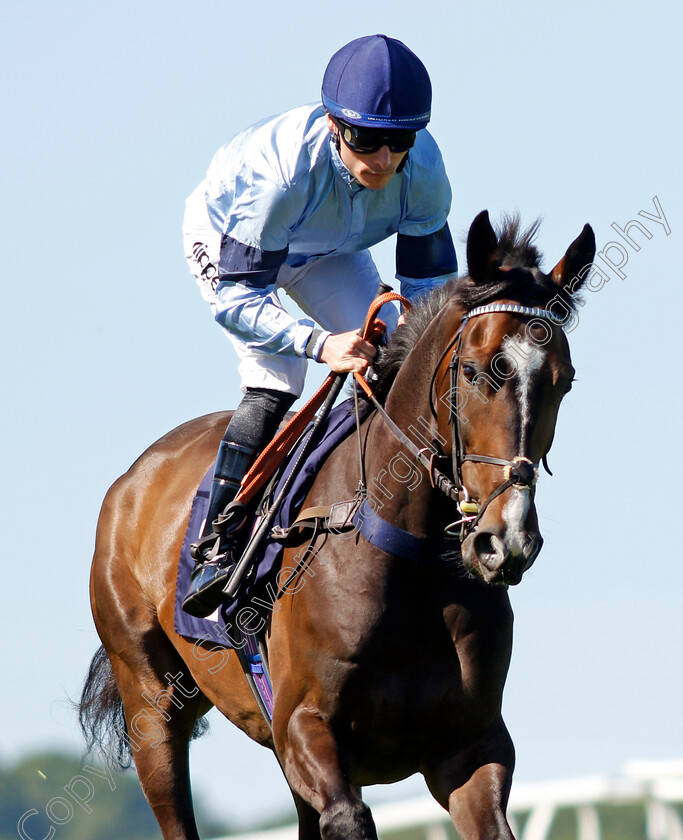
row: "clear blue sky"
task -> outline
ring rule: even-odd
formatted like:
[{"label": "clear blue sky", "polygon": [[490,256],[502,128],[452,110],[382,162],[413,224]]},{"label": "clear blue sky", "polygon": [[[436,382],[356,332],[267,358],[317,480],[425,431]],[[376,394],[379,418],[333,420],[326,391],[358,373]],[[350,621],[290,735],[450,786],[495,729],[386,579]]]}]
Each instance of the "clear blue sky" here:
[{"label": "clear blue sky", "polygon": [[[513,595],[517,638],[504,712],[518,749],[517,779],[530,781],[594,772],[616,773],[628,759],[683,757],[681,660],[683,568],[680,546],[681,409],[680,364],[682,186],[680,4],[672,2],[457,2],[330,4],[265,0],[261,3],[1,0],[0,5],[0,234],[2,269],[2,530],[4,554],[0,631],[3,642],[3,690],[0,694],[0,760],[49,745],[81,746],[65,695],[77,696],[97,639],[90,615],[86,586],[99,506],[109,484],[156,438],[187,418],[237,404],[235,362],[183,262],[180,232],[184,198],[200,180],[214,151],[240,129],[256,119],[317,98],[324,65],[333,51],[354,37],[379,31],[402,39],[423,58],[432,76],[435,94],[432,130],[442,148],[455,194],[450,226],[460,236],[480,209],[544,217],[539,243],[551,268],[587,220],[593,223],[600,249],[617,237],[610,224],[624,225],[659,198],[671,231],[641,218],[653,235],[602,290],[589,296],[570,339],[579,382],[564,404],[550,461],[555,477],[541,479],[537,503],[546,544],[539,560]],[[193,748],[194,784],[220,814],[252,821],[288,807],[288,795],[272,758],[214,715],[214,736]],[[393,242],[377,250],[376,260],[388,281],[392,274]],[[269,786],[266,801],[247,785]]]}]

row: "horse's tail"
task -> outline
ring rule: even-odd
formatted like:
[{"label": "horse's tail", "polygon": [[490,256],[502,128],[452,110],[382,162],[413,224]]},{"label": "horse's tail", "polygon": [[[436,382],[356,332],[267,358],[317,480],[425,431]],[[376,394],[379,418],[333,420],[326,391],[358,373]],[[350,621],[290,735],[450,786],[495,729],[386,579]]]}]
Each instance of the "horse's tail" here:
[{"label": "horse's tail", "polygon": [[83,689],[80,702],[76,704],[81,728],[89,754],[97,748],[107,762],[113,766],[123,769],[130,766],[132,758],[130,740],[128,736],[122,701],[114,676],[111,663],[102,645],[92,659]]},{"label": "horse's tail", "polygon": [[[130,767],[132,760],[131,740],[128,734],[122,700],[115,680],[111,663],[104,647],[100,646],[93,657],[84,685],[80,701],[74,704],[78,714],[80,726],[86,743],[87,753],[92,753],[96,749],[100,752],[105,761],[113,767],[123,769]],[[194,740],[209,732],[209,722],[203,717],[196,721],[190,738]]]}]

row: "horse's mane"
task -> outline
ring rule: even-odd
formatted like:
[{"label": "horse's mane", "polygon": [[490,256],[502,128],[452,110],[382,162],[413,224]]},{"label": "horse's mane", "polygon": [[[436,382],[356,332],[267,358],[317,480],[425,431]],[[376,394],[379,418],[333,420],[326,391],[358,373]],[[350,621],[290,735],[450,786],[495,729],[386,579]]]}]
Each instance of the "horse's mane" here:
[{"label": "horse's mane", "polygon": [[[540,224],[538,219],[526,229],[522,229],[519,215],[503,217],[500,227],[496,232],[498,240],[498,257],[501,266],[507,269],[524,268],[529,270],[521,272],[509,271],[499,272],[496,280],[488,283],[476,284],[467,275],[447,281],[419,300],[407,314],[405,324],[393,334],[386,346],[382,349],[374,366],[376,377],[372,387],[378,398],[383,402],[402,364],[434,318],[452,297],[467,310],[501,299],[511,300],[527,306],[546,306],[557,293],[558,288],[549,277],[540,270],[542,255],[533,243]],[[569,298],[566,302],[571,307],[574,302]]]}]

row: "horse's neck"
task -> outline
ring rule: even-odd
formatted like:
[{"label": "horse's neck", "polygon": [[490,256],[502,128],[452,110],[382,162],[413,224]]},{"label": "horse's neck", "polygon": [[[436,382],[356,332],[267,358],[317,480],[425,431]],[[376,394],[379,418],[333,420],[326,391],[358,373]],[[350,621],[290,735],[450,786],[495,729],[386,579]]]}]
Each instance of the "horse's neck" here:
[{"label": "horse's neck", "polygon": [[[369,428],[366,442],[368,491],[381,506],[378,512],[383,518],[418,535],[433,534],[435,526],[444,524],[442,520],[446,515],[446,498],[432,488],[424,471],[416,463],[414,458],[394,435],[380,414],[374,414]],[[429,438],[429,429],[436,428],[430,405],[430,393],[432,374],[438,362],[443,344],[442,333],[449,331],[441,320],[430,325],[423,338],[408,356],[400,370],[386,400],[386,411],[407,437],[420,448],[425,447],[425,438]]]}]

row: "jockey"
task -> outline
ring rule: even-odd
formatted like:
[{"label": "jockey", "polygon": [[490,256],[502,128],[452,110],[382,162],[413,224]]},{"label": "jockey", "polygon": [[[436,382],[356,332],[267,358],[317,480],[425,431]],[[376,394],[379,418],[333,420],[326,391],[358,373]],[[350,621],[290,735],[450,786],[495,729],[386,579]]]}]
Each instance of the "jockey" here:
[{"label": "jockey", "polygon": [[[375,356],[375,347],[361,338],[358,329],[381,281],[368,249],[397,232],[396,271],[404,297],[415,298],[457,271],[456,255],[447,223],[451,193],[440,151],[425,128],[431,116],[431,83],[424,65],[402,42],[379,34],[353,40],[332,56],[322,80],[322,105],[303,106],[250,126],[215,154],[205,178],[187,200],[183,228],[186,258],[204,296],[237,352],[244,398],[232,417],[218,451],[206,522],[192,554],[197,562],[183,607],[191,614],[203,617],[216,610],[236,562],[236,534],[215,533],[214,521],[236,494],[243,476],[258,452],[272,439],[287,410],[302,392],[308,359],[324,364],[336,372],[364,372]],[[282,307],[277,293],[284,290],[311,319],[291,317]],[[390,303],[380,313],[390,331],[397,325],[397,311]]]}]

